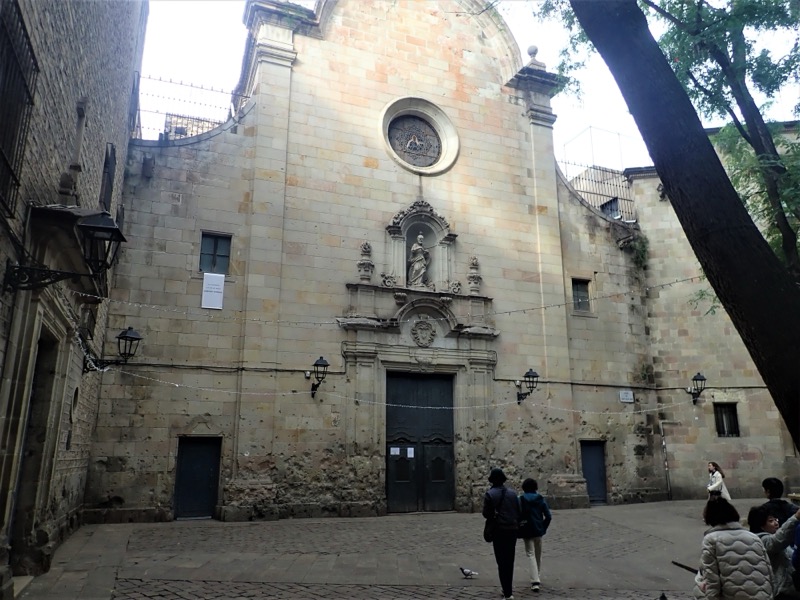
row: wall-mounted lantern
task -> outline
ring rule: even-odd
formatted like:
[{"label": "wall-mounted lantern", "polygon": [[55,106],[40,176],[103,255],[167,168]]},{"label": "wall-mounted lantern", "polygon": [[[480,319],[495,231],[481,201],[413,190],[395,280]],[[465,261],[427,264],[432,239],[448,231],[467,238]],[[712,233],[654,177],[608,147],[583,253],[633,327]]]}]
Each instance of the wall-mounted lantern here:
[{"label": "wall-mounted lantern", "polygon": [[706,386],[706,378],[699,372],[695,375],[694,375],[691,381],[692,385],[686,389],[686,392],[691,395],[693,404],[696,405],[700,397]]},{"label": "wall-mounted lantern", "polygon": [[[73,207],[59,208],[46,206],[38,208],[38,212],[51,219],[57,216],[63,217],[68,214],[73,219],[80,217],[74,225],[78,232],[84,261],[91,271],[84,273],[56,270],[40,264],[14,264],[8,260],[3,285],[4,290],[32,290],[46,287],[59,281],[86,277],[94,278],[111,268],[119,250],[120,244],[126,240],[117,224],[107,211],[95,211],[80,218],[81,214],[86,214],[87,210]],[[69,219],[63,219],[65,224]]]},{"label": "wall-mounted lantern", "polygon": [[319,359],[314,362],[313,367],[313,373],[316,383],[312,383],[311,392],[312,399],[314,397],[317,390],[326,377],[329,364],[321,355]]},{"label": "wall-mounted lantern", "polygon": [[[523,381],[516,380],[515,384],[519,390],[517,393],[517,402],[519,404],[535,390],[538,384],[539,377],[538,373],[529,368],[523,377]],[[523,382],[528,391],[524,392],[521,391]]]},{"label": "wall-mounted lantern", "polygon": [[134,357],[138,349],[139,344],[143,338],[138,332],[131,327],[128,327],[117,335],[119,359],[107,360],[95,357],[91,353],[84,357],[84,363],[83,372],[101,371],[112,365],[118,365],[127,363],[129,359]]}]

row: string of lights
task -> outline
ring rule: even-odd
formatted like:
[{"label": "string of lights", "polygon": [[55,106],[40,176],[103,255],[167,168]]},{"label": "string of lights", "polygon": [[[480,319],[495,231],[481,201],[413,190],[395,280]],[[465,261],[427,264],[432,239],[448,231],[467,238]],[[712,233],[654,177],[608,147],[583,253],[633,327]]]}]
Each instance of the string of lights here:
[{"label": "string of lights", "polygon": [[[214,393],[244,397],[260,397],[267,398],[301,396],[308,396],[308,391],[275,392],[263,391],[242,391],[213,387],[193,386],[164,380],[154,377],[121,369],[112,369],[119,373],[127,376],[168,387],[180,388],[196,392]],[[508,406],[518,406],[516,399],[503,402],[498,402],[488,405],[432,406],[425,406],[360,399],[334,392],[326,392],[326,398],[336,399],[357,405],[370,405],[419,410],[444,410],[448,411],[481,410],[489,407],[500,408]],[[680,407],[692,403],[690,399],[669,403],[660,403],[651,407],[637,407],[632,411],[592,411],[570,408],[535,402],[526,402],[526,406],[571,414],[606,416],[626,416],[653,413],[667,409]]]},{"label": "string of lights", "polygon": [[[293,326],[320,326],[324,325],[339,326],[339,319],[304,320],[266,319],[233,315],[219,315],[212,311],[204,310],[184,310],[176,308],[139,302],[134,302],[111,298],[107,298],[80,293],[82,298],[89,298],[98,301],[106,301],[139,309],[146,309],[190,317],[196,317],[215,321],[250,322],[270,325]],[[530,306],[523,308],[500,311],[490,311],[481,315],[482,318],[531,312],[571,306],[571,301],[564,302]],[[644,292],[671,287],[680,284],[703,279],[703,275],[697,275],[668,282],[644,287]],[[633,289],[601,295],[590,296],[590,301],[594,301],[628,295],[634,293]],[[456,319],[469,321],[472,316],[470,312],[462,315],[455,315]],[[427,321],[449,321],[444,317],[431,317]],[[412,317],[397,320],[401,323],[411,322]],[[233,311],[239,313],[244,311]],[[80,294],[70,290],[75,294]]]}]

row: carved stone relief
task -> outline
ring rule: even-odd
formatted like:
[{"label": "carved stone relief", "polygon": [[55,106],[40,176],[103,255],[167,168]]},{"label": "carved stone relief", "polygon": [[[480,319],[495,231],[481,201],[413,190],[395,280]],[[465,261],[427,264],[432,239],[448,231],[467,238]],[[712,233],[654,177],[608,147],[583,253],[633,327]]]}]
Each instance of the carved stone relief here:
[{"label": "carved stone relief", "polygon": [[411,334],[414,341],[419,347],[430,347],[434,340],[436,335],[436,327],[428,319],[427,315],[422,314],[411,328]]}]

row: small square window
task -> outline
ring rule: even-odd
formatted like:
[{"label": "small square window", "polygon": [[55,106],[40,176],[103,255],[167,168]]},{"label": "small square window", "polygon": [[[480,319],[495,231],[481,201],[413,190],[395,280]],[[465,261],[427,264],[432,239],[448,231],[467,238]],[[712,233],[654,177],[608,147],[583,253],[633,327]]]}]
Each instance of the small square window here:
[{"label": "small square window", "polygon": [[621,219],[621,214],[619,206],[619,199],[615,197],[601,204],[600,209],[603,214],[611,218],[616,219]]},{"label": "small square window", "polygon": [[202,233],[199,270],[203,272],[222,274],[227,274],[228,272],[232,236],[223,234]]},{"label": "small square window", "polygon": [[714,403],[714,412],[717,434],[720,437],[740,437],[736,403]]},{"label": "small square window", "polygon": [[574,279],[572,281],[572,287],[573,309],[577,311],[588,312],[591,310],[589,287],[590,282],[588,280]]}]

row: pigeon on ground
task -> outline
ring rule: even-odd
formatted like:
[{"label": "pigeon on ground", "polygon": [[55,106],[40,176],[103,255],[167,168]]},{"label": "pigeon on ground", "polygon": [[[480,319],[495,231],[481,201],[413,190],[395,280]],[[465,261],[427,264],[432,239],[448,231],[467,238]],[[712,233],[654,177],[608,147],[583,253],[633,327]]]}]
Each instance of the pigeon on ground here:
[{"label": "pigeon on ground", "polygon": [[478,572],[463,567],[459,567],[464,577],[468,579],[473,577],[474,576],[478,575]]}]

